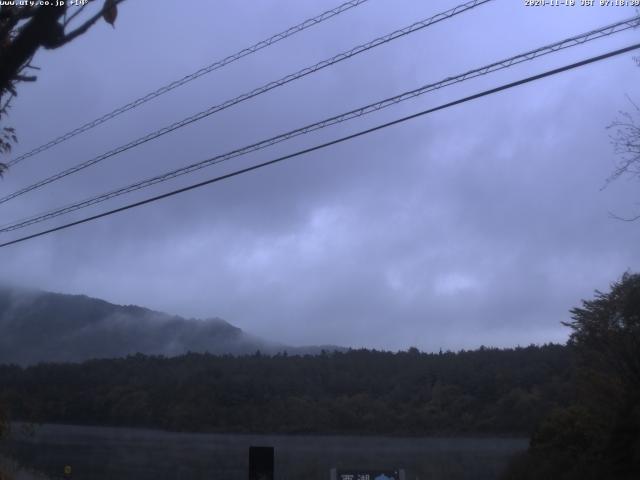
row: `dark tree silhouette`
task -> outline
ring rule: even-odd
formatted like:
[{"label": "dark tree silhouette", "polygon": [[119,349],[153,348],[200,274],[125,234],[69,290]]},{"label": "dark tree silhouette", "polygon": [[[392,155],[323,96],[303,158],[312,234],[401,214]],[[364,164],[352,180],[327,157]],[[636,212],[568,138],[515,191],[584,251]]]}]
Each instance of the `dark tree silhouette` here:
[{"label": "dark tree silhouette", "polygon": [[[69,5],[70,2],[63,2],[59,5],[0,5],[0,123],[5,120],[12,100],[17,94],[18,83],[36,81],[37,77],[32,73],[38,69],[31,64],[32,58],[40,48],[51,49],[59,48],[85,33],[101,18],[113,25],[117,15],[117,5],[125,0],[104,0],[99,9],[89,16],[87,8],[99,2],[91,0],[80,6]],[[10,152],[12,144],[17,141],[16,133],[12,127],[0,126],[0,154]],[[0,162],[0,177],[4,172],[7,166]]]},{"label": "dark tree silhouette", "polygon": [[640,479],[640,274],[625,273],[620,280],[612,285],[609,293],[596,292],[594,299],[582,301],[582,306],[572,310],[572,320],[564,324],[572,329],[568,347],[573,351],[575,362],[574,386],[577,400],[567,408],[556,410],[539,425],[532,437],[528,454],[513,465],[512,470],[505,478],[522,480],[542,478],[567,479],[594,479],[613,478],[623,480]]},{"label": "dark tree silhouette", "polygon": [[600,453],[608,468],[617,473],[620,478],[640,478],[640,274],[626,273],[619,282],[613,284],[609,293],[596,292],[595,300],[583,301],[583,307],[572,310],[573,320],[566,324],[573,330],[570,340],[576,350],[585,405],[600,421],[605,434]]}]

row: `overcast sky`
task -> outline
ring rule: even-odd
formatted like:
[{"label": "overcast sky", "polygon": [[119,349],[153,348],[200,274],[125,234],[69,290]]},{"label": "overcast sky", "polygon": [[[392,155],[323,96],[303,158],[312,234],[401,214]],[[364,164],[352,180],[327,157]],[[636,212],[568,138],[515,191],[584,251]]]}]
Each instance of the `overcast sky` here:
[{"label": "overcast sky", "polygon": [[[611,219],[608,212],[629,216],[640,210],[640,183],[623,179],[601,190],[616,161],[605,127],[630,105],[625,95],[640,101],[640,71],[629,54],[426,116],[355,140],[173,198],[0,250],[1,277],[22,285],[60,292],[85,294],[121,304],[136,304],[188,317],[221,317],[250,333],[294,345],[325,343],[395,349],[416,345],[424,351],[566,341],[568,310],[627,271],[640,271],[640,224]],[[633,15],[634,9],[618,7],[525,7],[522,0],[498,0],[268,93],[0,206],[0,220],[3,224],[248,144],[257,140]],[[80,39],[57,51],[41,51],[33,62],[41,68],[36,84],[22,84],[9,119],[21,140],[13,153],[20,154],[167,83],[338,4],[340,0],[198,0],[192,2],[129,0],[121,6],[115,29],[102,22]],[[18,165],[0,183],[2,195],[187,116],[386,33],[455,6],[458,1],[374,0],[192,83]],[[633,43],[640,37],[637,29],[427,95],[360,120],[333,127],[14,234],[2,234],[3,241],[299,149],[509,81]]]}]

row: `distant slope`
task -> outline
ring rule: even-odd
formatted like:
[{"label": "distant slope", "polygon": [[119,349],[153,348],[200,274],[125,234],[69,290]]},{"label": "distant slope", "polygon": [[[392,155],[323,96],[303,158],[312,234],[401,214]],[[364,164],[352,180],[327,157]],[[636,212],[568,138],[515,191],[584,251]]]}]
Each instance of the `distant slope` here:
[{"label": "distant slope", "polygon": [[218,318],[202,320],[188,319],[131,305],[122,306],[82,295],[69,295],[22,289],[0,287],[0,363],[31,364],[39,362],[73,362],[96,358],[113,358],[138,353],[173,356],[191,352],[229,353],[233,354],[252,353],[259,349],[264,352],[289,351],[299,353],[317,353],[320,347],[292,348],[263,341]]}]

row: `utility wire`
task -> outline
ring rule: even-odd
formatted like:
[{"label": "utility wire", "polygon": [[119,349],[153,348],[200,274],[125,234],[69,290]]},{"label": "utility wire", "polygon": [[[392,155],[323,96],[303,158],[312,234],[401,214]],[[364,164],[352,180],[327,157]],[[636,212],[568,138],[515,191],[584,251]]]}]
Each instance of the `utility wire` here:
[{"label": "utility wire", "polygon": [[198,78],[228,65],[246,56],[250,55],[298,33],[306,29],[319,24],[353,8],[368,2],[370,0],[351,0],[283,31],[211,64],[155,90],[92,121],[86,123],[28,152],[23,154],[8,162],[8,166],[12,166],[30,157],[34,156],[95,127],[166,93]]},{"label": "utility wire", "polygon": [[637,26],[640,21],[640,16],[638,16],[553,43],[549,45],[504,59],[431,84],[424,85],[416,89],[320,121],[205,160],[158,175],[81,201],[0,226],[0,233],[12,231],[109,200],[109,199],[160,183],[255,151],[260,150],[295,137],[369,114],[426,93],[490,73],[561,50],[624,31]]},{"label": "utility wire", "polygon": [[636,44],[554,69],[513,82],[509,83],[487,90],[407,116],[321,144],[242,169],[159,195],[118,208],[23,237],[0,244],[0,248],[4,247],[95,220],[192,190],[255,170],[334,145],[395,125],[441,110],[538,80],[635,50],[640,48],[640,42]]},{"label": "utility wire", "polygon": [[10,200],[96,164],[102,161],[202,119],[242,102],[279,87],[379,46],[413,33],[493,0],[473,0],[466,3],[383,36],[361,45],[355,47],[347,51],[293,73],[229,100],[205,110],[118,147],[98,156],[69,168],[5,196],[0,199],[0,204],[5,203]]}]

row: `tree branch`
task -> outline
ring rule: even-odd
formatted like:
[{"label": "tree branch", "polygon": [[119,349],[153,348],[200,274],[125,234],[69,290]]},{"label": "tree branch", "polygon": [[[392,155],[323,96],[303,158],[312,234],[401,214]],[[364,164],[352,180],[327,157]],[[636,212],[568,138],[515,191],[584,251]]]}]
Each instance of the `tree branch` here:
[{"label": "tree branch", "polygon": [[[108,5],[106,0],[102,8],[93,16],[87,20],[81,25],[74,30],[64,35],[57,44],[45,48],[57,48],[71,41],[77,37],[83,34],[94,24],[102,17],[105,12]],[[117,6],[125,0],[113,0],[113,5]]]},{"label": "tree branch", "polygon": [[70,22],[84,10],[89,4],[90,3],[86,3],[78,8],[77,8],[76,12],[71,15],[68,19],[67,18],[63,24],[63,26],[66,28]]},{"label": "tree branch", "polygon": [[615,214],[609,211],[608,213],[611,219],[612,218],[621,221],[629,222],[633,222],[639,220],[640,218],[640,214],[637,215],[632,217],[622,217]]},{"label": "tree branch", "polygon": [[43,6],[36,10],[33,16],[21,29],[8,48],[5,48],[2,54],[0,66],[0,91],[8,89],[17,74],[35,53],[40,46],[54,45],[63,34],[62,27],[57,20],[63,15],[66,8],[62,6]]}]

